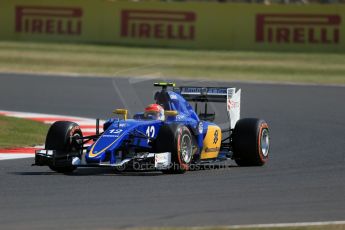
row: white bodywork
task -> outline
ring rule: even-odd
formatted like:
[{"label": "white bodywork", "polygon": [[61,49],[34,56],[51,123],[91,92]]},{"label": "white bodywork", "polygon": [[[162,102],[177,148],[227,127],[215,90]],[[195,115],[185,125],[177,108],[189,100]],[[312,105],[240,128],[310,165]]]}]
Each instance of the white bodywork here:
[{"label": "white bodywork", "polygon": [[230,122],[230,126],[233,130],[237,122],[240,118],[240,113],[241,95],[241,89],[239,89],[236,93],[236,88],[228,88],[227,91],[227,109],[229,116]]}]

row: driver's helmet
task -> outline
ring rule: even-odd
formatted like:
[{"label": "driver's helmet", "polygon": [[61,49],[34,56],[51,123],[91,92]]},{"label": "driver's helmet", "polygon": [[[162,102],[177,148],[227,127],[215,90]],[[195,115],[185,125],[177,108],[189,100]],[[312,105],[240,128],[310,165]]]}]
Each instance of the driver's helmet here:
[{"label": "driver's helmet", "polygon": [[160,120],[164,121],[165,120],[164,111],[163,107],[157,104],[150,104],[145,108],[144,117],[149,119]]}]

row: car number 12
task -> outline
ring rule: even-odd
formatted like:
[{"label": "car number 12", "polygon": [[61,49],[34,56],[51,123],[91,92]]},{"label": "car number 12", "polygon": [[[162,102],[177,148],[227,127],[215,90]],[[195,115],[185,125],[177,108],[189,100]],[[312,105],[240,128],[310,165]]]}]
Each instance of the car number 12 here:
[{"label": "car number 12", "polygon": [[[146,135],[149,137],[153,138],[155,134],[155,127],[153,126],[148,126],[146,131]],[[149,143],[149,140],[148,141]]]}]

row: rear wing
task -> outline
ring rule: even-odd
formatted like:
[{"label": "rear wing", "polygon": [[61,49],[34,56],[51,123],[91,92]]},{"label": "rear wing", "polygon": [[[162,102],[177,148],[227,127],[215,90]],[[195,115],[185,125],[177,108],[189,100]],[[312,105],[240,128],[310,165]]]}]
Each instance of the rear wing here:
[{"label": "rear wing", "polygon": [[182,96],[188,101],[199,102],[221,102],[226,103],[226,106],[229,117],[231,130],[235,127],[236,122],[240,119],[240,112],[241,92],[240,88],[236,93],[236,88],[216,87],[200,87],[186,86],[182,86],[177,88],[174,88],[174,92],[178,93]]},{"label": "rear wing", "polygon": [[182,86],[178,88],[174,88],[174,91],[180,93],[187,101],[202,102],[226,102],[227,98],[227,88],[221,87],[198,87],[186,86]]}]

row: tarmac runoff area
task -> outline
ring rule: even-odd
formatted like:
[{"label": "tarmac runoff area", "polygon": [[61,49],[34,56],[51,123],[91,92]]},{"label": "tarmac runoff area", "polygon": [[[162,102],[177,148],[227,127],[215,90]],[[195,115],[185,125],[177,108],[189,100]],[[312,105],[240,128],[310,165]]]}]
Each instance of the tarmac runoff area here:
[{"label": "tarmac runoff area", "polygon": [[[47,167],[31,167],[33,158],[0,161],[0,229],[104,229],[141,227],[218,226],[336,221],[344,221],[345,205],[345,131],[345,108],[343,100],[345,96],[345,88],[334,86],[320,86],[210,82],[186,82],[176,81],[178,85],[234,86],[242,89],[241,117],[262,117],[270,124],[271,144],[270,161],[263,167],[229,167],[220,169],[191,171],[183,175],[164,175],[157,173],[133,173],[115,174],[107,169],[80,169],[72,175],[65,175],[52,172]],[[0,74],[0,110],[16,111],[107,119],[115,108],[129,108],[131,114],[143,110],[144,106],[152,102],[155,90],[152,83],[161,79],[147,79],[62,77],[7,74]],[[226,126],[226,114],[224,105],[217,104],[209,107],[217,113],[217,122]]]}]

